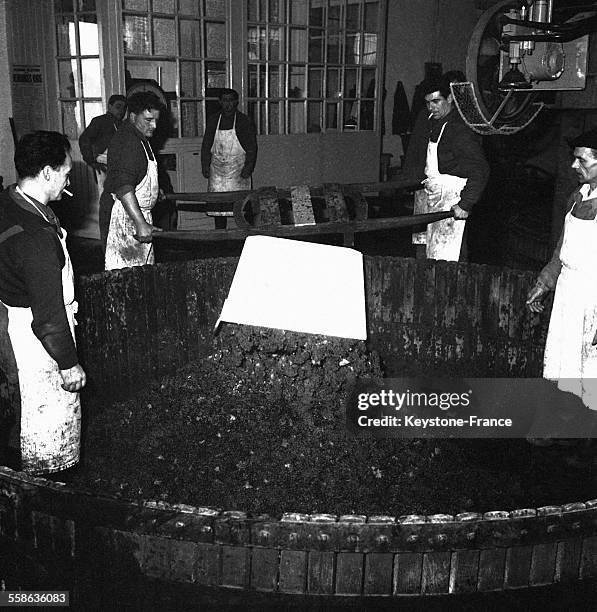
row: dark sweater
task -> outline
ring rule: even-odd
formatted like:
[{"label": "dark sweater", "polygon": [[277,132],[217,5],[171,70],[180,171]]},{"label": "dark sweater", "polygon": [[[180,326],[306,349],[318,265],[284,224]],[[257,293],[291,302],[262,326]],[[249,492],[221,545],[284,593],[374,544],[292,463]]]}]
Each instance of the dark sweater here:
[{"label": "dark sweater", "polygon": [[[255,127],[251,119],[243,113],[236,111],[236,116],[235,131],[238,139],[246,154],[243,170],[248,174],[252,174],[256,163],[257,155],[257,151],[256,132]],[[212,156],[211,151],[218,123],[221,113],[219,112],[209,116],[206,122],[206,127],[202,143],[201,157],[202,171],[204,174],[209,171]]]},{"label": "dark sweater", "polygon": [[[9,306],[30,307],[33,315],[32,330],[50,356],[56,361],[60,369],[69,369],[78,363],[75,345],[68,322],[63,299],[62,270],[65,264],[64,253],[58,237],[56,225],[47,222],[43,217],[27,210],[26,201],[11,187],[0,194],[0,300]],[[43,204],[35,202],[43,209]]]},{"label": "dark sweater", "polygon": [[91,166],[95,163],[97,155],[104,153],[107,149],[113,137],[123,121],[117,120],[110,112],[106,114],[93,118],[88,127],[84,130],[79,139],[80,151],[85,162]]},{"label": "dark sweater", "polygon": [[474,132],[464,123],[457,110],[453,109],[448,115],[440,120],[430,120],[426,109],[419,113],[409,143],[404,165],[404,175],[414,181],[422,181],[425,177],[426,154],[428,141],[436,142],[443,124],[447,123],[438,145],[438,157],[439,171],[443,174],[448,174],[468,179],[466,185],[462,191],[459,206],[468,212],[481,197],[489,177],[489,167],[484,154],[480,135]]},{"label": "dark sweater", "polygon": [[107,175],[104,185],[104,192],[114,193],[119,197],[134,190],[137,185],[142,181],[147,171],[147,156],[153,160],[153,155],[147,141],[131,122],[127,120],[112,138],[108,151]]}]

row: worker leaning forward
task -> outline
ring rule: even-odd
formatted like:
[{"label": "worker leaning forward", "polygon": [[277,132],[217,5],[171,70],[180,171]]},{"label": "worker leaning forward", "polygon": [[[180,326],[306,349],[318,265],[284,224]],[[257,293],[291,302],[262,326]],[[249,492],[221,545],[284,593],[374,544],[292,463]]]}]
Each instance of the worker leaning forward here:
[{"label": "worker leaning forward", "polygon": [[490,170],[484,155],[480,136],[466,126],[455,107],[450,88],[450,79],[445,77],[439,80],[425,82],[425,99],[429,115],[419,114],[410,140],[405,161],[404,174],[423,184],[425,188],[416,192],[414,210],[415,214],[453,210],[454,217],[428,225],[425,233],[413,236],[413,242],[426,244],[426,258],[459,261],[466,220],[473,206],[480,198],[487,183]]},{"label": "worker leaning forward", "polygon": [[0,194],[0,300],[8,312],[8,333],[16,361],[21,399],[20,438],[22,470],[35,475],[58,472],[78,463],[80,452],[81,411],[79,392],[86,382],[86,375],[78,361],[74,337],[75,316],[77,305],[74,296],[72,267],[66,245],[66,234],[48,203],[61,199],[63,191],[68,185],[72,163],[69,140],[63,135],[55,132],[40,131],[24,136],[17,144],[14,156],[18,182]]},{"label": "worker leaning forward", "polygon": [[108,148],[108,170],[100,205],[100,232],[105,248],[105,269],[108,270],[154,263],[155,258],[151,242],[153,233],[162,229],[153,226],[151,209],[155,206],[159,193],[157,161],[149,141],[155,130],[163,106],[157,96],[151,92],[139,92],[128,99],[129,118],[113,137]]},{"label": "worker leaning forward", "polygon": [[[208,179],[208,192],[242,191],[251,189],[251,177],[256,163],[257,153],[256,131],[252,121],[248,116],[237,110],[239,99],[238,92],[232,89],[223,89],[220,95],[221,110],[207,119],[201,154],[202,172],[204,177]],[[216,227],[226,228],[226,220],[223,216],[220,221],[216,220]]]}]

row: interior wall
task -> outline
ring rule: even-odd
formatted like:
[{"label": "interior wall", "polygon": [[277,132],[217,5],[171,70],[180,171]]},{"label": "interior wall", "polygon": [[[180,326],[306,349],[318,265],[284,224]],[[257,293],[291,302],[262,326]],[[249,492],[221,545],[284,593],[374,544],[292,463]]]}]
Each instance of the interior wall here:
[{"label": "interior wall", "polygon": [[12,97],[9,62],[9,56],[8,33],[9,28],[7,20],[7,0],[0,0],[0,174],[3,178],[5,188],[15,180],[15,174],[13,161],[14,151],[13,140],[9,120],[12,113]]}]

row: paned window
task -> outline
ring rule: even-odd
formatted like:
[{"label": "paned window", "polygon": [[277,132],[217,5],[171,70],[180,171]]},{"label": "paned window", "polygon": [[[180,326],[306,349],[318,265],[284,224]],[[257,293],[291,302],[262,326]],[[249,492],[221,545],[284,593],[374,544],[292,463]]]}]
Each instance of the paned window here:
[{"label": "paned window", "polygon": [[379,26],[379,2],[367,0],[247,0],[247,73],[248,77],[247,108],[261,134],[286,134],[316,132],[371,130],[376,128],[375,99],[377,72],[377,50]]},{"label": "paned window", "polygon": [[205,117],[219,109],[217,99],[220,89],[227,86],[227,56],[225,0],[122,0],[122,31],[127,88],[138,79],[153,80],[165,91],[173,116],[171,137],[200,137],[204,133]]},{"label": "paned window", "polygon": [[54,0],[56,37],[58,80],[62,130],[71,140],[76,140],[92,118],[104,112],[102,100],[102,73],[100,65],[99,35],[96,10],[96,0]]}]

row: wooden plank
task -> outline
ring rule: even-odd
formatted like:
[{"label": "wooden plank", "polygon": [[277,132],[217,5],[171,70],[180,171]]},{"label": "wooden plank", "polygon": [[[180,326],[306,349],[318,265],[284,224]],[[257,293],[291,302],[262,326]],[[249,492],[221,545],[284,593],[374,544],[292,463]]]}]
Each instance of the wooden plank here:
[{"label": "wooden plank", "polygon": [[533,545],[530,574],[530,582],[531,586],[540,585],[552,584],[554,581],[556,565],[557,547],[557,543],[553,542],[549,543]]},{"label": "wooden plank", "polygon": [[[206,206],[204,209],[196,208],[187,210],[216,210],[213,205],[215,203],[227,203],[236,202],[256,192],[249,190],[240,190],[231,192],[178,192],[165,195],[166,199],[173,200],[177,202],[189,202],[202,203]],[[399,189],[403,189],[420,186],[420,182],[409,178],[402,178],[386,182],[343,184],[342,187],[343,191],[354,190],[364,193],[374,194],[381,190],[385,191]],[[323,195],[323,187],[311,186],[310,188],[312,195],[319,196]],[[289,197],[289,190],[281,188],[278,191],[281,197]],[[230,210],[230,208],[222,207],[222,210]]]},{"label": "wooden plank", "polygon": [[450,582],[449,593],[464,593],[475,592],[477,588],[479,569],[480,550],[463,550],[454,551],[452,558],[452,563],[450,577]]},{"label": "wooden plank", "polygon": [[451,552],[433,552],[423,554],[422,576],[421,583],[421,592],[428,594],[449,593]]},{"label": "wooden plank", "polygon": [[291,187],[291,200],[293,220],[295,226],[314,225],[315,221],[311,199],[309,188],[307,185],[299,185]]},{"label": "wooden plank", "polygon": [[337,563],[335,593],[339,595],[362,595],[363,570],[364,556],[362,553],[339,552],[337,556]]},{"label": "wooden plank", "polygon": [[528,586],[530,578],[530,572],[532,553],[532,546],[515,546],[507,549],[506,557],[505,576],[504,584],[506,588],[516,588]]},{"label": "wooden plank", "polygon": [[580,579],[585,579],[597,576],[597,536],[590,537],[584,538],[583,543],[580,567],[579,570],[579,575]]},{"label": "wooden plank", "polygon": [[277,589],[278,578],[279,560],[280,555],[277,549],[256,547],[252,549],[251,570],[251,587],[257,590],[271,592]]},{"label": "wooden plank", "polygon": [[279,591],[285,593],[302,594],[306,592],[307,572],[307,552],[299,550],[281,550],[279,570],[280,570],[279,581]]},{"label": "wooden plank", "polygon": [[578,579],[579,575],[579,571],[582,552],[582,541],[577,538],[571,538],[557,543],[556,566],[554,580],[559,582]]},{"label": "wooden plank", "polygon": [[395,555],[394,563],[393,586],[393,595],[419,594],[421,591],[422,573],[423,557],[422,553],[399,553]]},{"label": "wooden plank", "polygon": [[480,550],[479,566],[478,591],[486,591],[499,590],[503,589],[506,553],[505,549],[494,549]]},{"label": "wooden plank", "polygon": [[368,553],[365,558],[365,569],[363,591],[364,595],[391,595],[392,589],[393,553]]},{"label": "wooden plank", "polygon": [[308,558],[307,590],[309,594],[330,595],[334,593],[334,569],[335,553],[331,552],[309,551]]},{"label": "wooden plank", "polygon": [[411,226],[423,223],[429,223],[449,217],[452,213],[446,212],[440,212],[421,215],[361,220],[348,223],[342,222],[333,222],[297,227],[293,225],[267,226],[260,226],[231,229],[224,229],[209,231],[183,230],[167,231],[154,234],[154,240],[177,240],[181,242],[193,242],[243,240],[250,235],[267,235],[283,237],[295,237],[313,235],[326,235],[343,234],[349,231],[359,232],[385,230]]},{"label": "wooden plank", "polygon": [[221,581],[221,585],[233,588],[245,588],[249,586],[249,566],[250,560],[248,548],[243,546],[239,547],[233,546],[222,546],[221,558],[222,560]]}]

